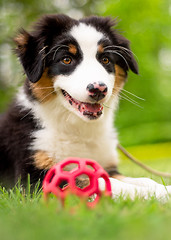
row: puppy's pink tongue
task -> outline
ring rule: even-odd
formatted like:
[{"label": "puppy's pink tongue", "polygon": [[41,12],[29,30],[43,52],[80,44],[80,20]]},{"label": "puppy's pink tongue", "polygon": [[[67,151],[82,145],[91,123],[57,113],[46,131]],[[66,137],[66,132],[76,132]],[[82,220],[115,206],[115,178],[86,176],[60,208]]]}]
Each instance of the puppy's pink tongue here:
[{"label": "puppy's pink tongue", "polygon": [[85,103],[81,103],[80,106],[80,112],[86,112],[97,113],[102,111],[103,110],[103,106],[99,105],[101,104],[94,103],[96,104]]}]

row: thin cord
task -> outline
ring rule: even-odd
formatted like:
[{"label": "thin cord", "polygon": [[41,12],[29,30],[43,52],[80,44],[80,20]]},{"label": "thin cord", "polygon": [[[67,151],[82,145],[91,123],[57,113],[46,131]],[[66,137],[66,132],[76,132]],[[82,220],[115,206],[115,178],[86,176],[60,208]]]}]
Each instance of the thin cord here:
[{"label": "thin cord", "polygon": [[158,176],[169,178],[171,178],[171,173],[163,172],[162,172],[155,170],[148,166],[144,164],[131,155],[126,149],[119,144],[118,143],[117,147],[121,152],[133,162],[142,168],[151,173]]}]

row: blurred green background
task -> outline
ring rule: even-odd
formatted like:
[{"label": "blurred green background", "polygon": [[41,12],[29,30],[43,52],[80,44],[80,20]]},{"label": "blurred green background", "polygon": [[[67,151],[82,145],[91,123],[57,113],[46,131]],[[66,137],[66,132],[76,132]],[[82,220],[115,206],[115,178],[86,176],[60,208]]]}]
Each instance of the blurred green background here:
[{"label": "blurred green background", "polygon": [[171,0],[114,0],[97,1],[87,0],[30,0],[0,0],[0,112],[4,111],[14,94],[17,88],[22,82],[24,78],[21,67],[18,62],[12,50],[14,46],[12,40],[16,34],[18,29],[22,27],[30,30],[33,21],[43,14],[52,13],[65,13],[72,17],[79,18],[83,16],[95,15],[110,16],[118,19],[118,24],[117,29],[126,37],[131,41],[132,49],[136,56],[139,64],[140,74],[139,76],[130,73],[128,81],[125,86],[126,90],[146,100],[144,101],[136,98],[128,93],[124,92],[127,96],[138,102],[139,107],[126,100],[121,100],[115,121],[118,131],[119,138],[122,144],[126,146],[171,141]]}]

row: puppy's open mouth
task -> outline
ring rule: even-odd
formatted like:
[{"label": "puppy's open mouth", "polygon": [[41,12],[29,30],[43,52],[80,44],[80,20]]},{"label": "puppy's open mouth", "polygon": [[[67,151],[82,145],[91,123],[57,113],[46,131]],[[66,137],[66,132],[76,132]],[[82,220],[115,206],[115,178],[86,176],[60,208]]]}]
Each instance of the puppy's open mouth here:
[{"label": "puppy's open mouth", "polygon": [[83,115],[89,119],[91,120],[96,119],[98,119],[102,114],[103,107],[102,105],[97,103],[92,103],[94,104],[90,103],[82,102],[73,98],[64,90],[62,90],[62,92],[65,98],[68,102],[71,105]]}]

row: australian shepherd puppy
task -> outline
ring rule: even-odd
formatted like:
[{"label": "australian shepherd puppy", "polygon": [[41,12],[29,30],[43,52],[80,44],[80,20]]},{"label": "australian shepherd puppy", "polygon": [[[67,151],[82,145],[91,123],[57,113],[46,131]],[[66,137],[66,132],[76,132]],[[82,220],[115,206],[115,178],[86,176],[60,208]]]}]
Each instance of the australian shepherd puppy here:
[{"label": "australian shepherd puppy", "polygon": [[114,117],[114,111],[117,107],[118,103],[118,96],[127,78],[127,73],[130,70],[137,74],[138,70],[137,64],[131,51],[128,40],[119,34],[114,28],[116,22],[109,18],[95,17],[96,16],[76,20],[64,15],[48,15],[41,18],[35,25],[32,32],[29,33],[22,29],[18,36],[14,39],[17,46],[16,51],[26,75],[26,79],[18,94],[7,112],[0,117],[0,182],[4,184],[14,184],[20,177],[23,182],[27,181],[28,174],[30,174],[32,184],[43,178],[46,171],[56,163],[68,157],[73,157],[90,158],[95,160],[113,177],[119,174],[117,170],[118,160],[116,149],[117,143],[117,137],[113,127]]}]

